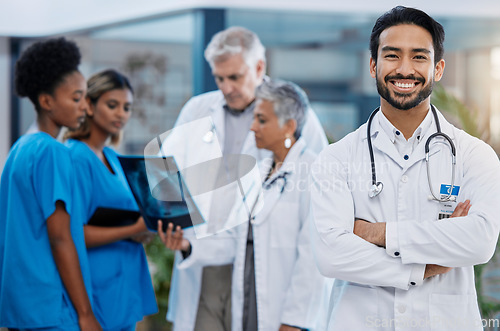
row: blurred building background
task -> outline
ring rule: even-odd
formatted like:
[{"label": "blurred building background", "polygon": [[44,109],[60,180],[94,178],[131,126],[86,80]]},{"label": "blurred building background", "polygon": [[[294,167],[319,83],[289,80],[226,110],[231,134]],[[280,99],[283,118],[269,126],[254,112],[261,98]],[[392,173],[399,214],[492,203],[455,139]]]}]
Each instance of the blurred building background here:
[{"label": "blurred building background", "polygon": [[[242,25],[256,32],[267,49],[268,73],[271,77],[293,80],[305,89],[331,140],[338,140],[361,124],[378,103],[378,95],[368,69],[368,40],[375,18],[395,5],[396,1],[353,1],[349,3],[316,0],[308,1],[171,1],[147,0],[137,1],[93,0],[80,3],[70,3],[63,0],[32,1],[28,0],[13,1],[0,0],[0,130],[2,137],[0,145],[0,169],[12,143],[29,128],[36,116],[29,101],[18,99],[12,91],[13,64],[21,52],[32,43],[40,38],[63,35],[76,41],[82,50],[83,58],[81,69],[86,76],[105,68],[115,68],[129,75],[137,92],[133,116],[127,127],[125,140],[121,151],[125,153],[141,153],[144,146],[153,136],[171,128],[183,104],[192,96],[215,88],[212,76],[203,56],[203,49],[214,33],[228,26]],[[442,84],[448,92],[459,98],[473,111],[483,138],[495,146],[500,143],[500,2],[492,0],[483,0],[458,6],[452,1],[422,1],[404,4],[425,10],[443,24],[447,33],[445,47],[446,70]]]},{"label": "blurred building background", "polygon": [[[368,41],[375,19],[382,13],[400,3],[390,0],[371,1],[283,0],[228,0],[224,1],[196,0],[90,0],[77,2],[61,0],[0,0],[0,171],[12,143],[33,124],[35,113],[29,101],[16,98],[12,87],[13,65],[21,52],[32,43],[42,38],[62,35],[76,41],[83,54],[81,70],[86,77],[104,68],[116,68],[129,76],[136,91],[133,116],[127,126],[121,152],[128,154],[141,154],[145,145],[156,135],[171,129],[182,106],[191,96],[216,88],[208,66],[203,57],[203,50],[214,33],[229,26],[238,25],[249,28],[258,34],[267,50],[268,73],[271,77],[292,80],[305,89],[330,139],[337,140],[363,123],[379,102],[374,82],[369,73]],[[424,10],[444,26],[446,33],[445,52],[446,68],[442,84],[446,95],[453,97],[470,112],[479,136],[500,151],[500,2],[496,0],[480,0],[458,3],[452,0],[436,1],[405,1],[404,5]],[[500,300],[496,282],[486,278],[488,300]],[[450,114],[450,120],[463,127],[464,116]]]}]

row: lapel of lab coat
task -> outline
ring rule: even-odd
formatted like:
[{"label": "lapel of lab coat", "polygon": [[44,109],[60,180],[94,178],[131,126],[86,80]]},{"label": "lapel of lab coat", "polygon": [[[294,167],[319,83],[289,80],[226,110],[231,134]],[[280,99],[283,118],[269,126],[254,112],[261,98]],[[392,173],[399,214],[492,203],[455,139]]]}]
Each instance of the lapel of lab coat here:
[{"label": "lapel of lab coat", "polygon": [[[281,190],[283,182],[282,180],[277,180],[269,189],[263,188],[264,192],[264,205],[262,209],[255,217],[254,223],[255,225],[260,224],[267,220],[269,215],[283,195],[286,194],[286,187],[282,193]],[[287,179],[289,180],[294,176],[295,168],[300,157],[306,148],[305,142],[300,138],[292,147],[285,159],[283,164],[280,169],[269,178],[266,182],[269,183],[275,178],[287,172]],[[273,160],[270,158],[262,161],[261,166],[261,178],[265,179],[272,165]]]}]

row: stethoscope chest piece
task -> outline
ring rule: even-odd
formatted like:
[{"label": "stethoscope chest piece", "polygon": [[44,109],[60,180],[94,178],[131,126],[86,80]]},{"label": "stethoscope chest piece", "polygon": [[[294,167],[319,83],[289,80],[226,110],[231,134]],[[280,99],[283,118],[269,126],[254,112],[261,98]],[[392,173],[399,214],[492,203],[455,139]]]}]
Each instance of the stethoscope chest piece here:
[{"label": "stethoscope chest piece", "polygon": [[381,182],[377,182],[376,184],[372,184],[372,185],[369,191],[369,197],[372,198],[373,198],[379,195],[383,189],[383,183]]},{"label": "stethoscope chest piece", "polygon": [[214,137],[214,132],[213,130],[214,129],[210,130],[203,136],[202,140],[206,143],[211,143],[213,141]]}]

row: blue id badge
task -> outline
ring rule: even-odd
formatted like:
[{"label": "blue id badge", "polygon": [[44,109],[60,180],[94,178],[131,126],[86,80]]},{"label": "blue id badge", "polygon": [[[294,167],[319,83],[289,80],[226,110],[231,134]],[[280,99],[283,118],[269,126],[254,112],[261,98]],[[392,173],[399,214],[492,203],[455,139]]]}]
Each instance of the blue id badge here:
[{"label": "blue id badge", "polygon": [[[448,218],[451,216],[457,205],[457,200],[460,188],[460,186],[454,185],[450,196],[456,198],[452,201],[440,202],[438,217],[439,220]],[[440,191],[440,198],[445,199],[450,193],[451,185],[441,184]]]}]

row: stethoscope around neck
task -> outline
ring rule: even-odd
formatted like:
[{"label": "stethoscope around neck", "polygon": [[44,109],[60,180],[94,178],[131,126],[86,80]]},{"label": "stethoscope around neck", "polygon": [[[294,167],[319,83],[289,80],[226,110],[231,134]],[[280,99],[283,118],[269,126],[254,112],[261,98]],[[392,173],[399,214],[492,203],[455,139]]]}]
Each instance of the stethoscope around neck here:
[{"label": "stethoscope around neck", "polygon": [[[456,161],[456,151],[455,146],[450,137],[441,131],[440,124],[435,107],[431,104],[431,110],[435,120],[437,131],[428,138],[425,144],[425,154],[427,177],[430,191],[432,195],[432,199],[442,202],[455,201],[457,198],[452,196],[454,185]],[[433,190],[432,185],[429,167],[429,147],[431,140],[437,137],[441,137],[447,140],[451,148],[452,160],[452,173],[451,186],[449,189],[448,195],[443,198],[436,196]],[[371,163],[372,181],[372,185],[368,193],[369,197],[373,198],[379,195],[383,189],[383,182],[377,182],[373,149],[371,139],[371,124],[375,114],[381,109],[378,106],[370,115],[367,126],[367,139]]]}]

